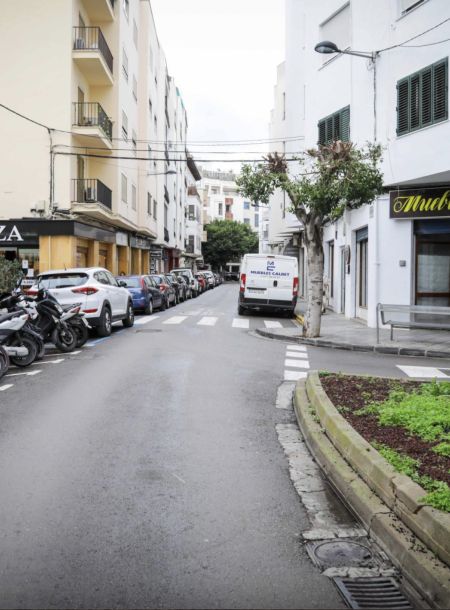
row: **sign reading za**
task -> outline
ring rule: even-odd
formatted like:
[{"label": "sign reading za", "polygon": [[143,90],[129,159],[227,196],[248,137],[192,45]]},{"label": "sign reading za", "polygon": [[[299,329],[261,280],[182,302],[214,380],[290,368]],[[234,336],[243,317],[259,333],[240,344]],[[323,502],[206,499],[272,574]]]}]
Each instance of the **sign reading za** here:
[{"label": "sign reading za", "polygon": [[16,226],[0,225],[0,242],[15,242],[24,241]]}]

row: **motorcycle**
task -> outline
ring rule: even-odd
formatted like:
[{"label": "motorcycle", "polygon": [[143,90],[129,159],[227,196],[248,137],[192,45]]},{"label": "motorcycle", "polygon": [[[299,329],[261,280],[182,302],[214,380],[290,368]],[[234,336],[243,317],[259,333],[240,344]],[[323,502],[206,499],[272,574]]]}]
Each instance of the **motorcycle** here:
[{"label": "motorcycle", "polygon": [[17,366],[24,367],[28,366],[36,360],[40,345],[33,335],[25,327],[28,321],[29,317],[28,313],[14,312],[0,315],[0,344],[11,362]]}]

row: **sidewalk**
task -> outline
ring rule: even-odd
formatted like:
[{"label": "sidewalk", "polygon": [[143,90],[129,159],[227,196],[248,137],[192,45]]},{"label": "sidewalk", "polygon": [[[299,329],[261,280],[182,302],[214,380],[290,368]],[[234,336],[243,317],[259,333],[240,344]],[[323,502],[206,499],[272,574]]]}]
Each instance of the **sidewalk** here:
[{"label": "sidewalk", "polygon": [[[345,318],[343,315],[328,311],[322,316],[320,338],[308,339],[302,337],[302,331],[300,322],[298,328],[266,329],[258,329],[257,333],[262,336],[280,340],[297,342],[322,347],[397,355],[420,356],[435,358],[450,358],[450,332],[437,330],[433,331],[414,329],[409,330],[399,329],[394,329],[394,340],[390,341],[390,328],[380,330],[380,344],[376,340],[376,329],[367,327],[362,321]],[[303,300],[297,305],[296,314],[301,317],[307,307]]]}]

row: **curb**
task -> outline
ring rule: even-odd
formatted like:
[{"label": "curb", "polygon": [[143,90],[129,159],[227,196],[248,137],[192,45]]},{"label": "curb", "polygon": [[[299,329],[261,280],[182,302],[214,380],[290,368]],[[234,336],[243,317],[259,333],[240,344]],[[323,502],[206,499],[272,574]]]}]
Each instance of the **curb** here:
[{"label": "curb", "polygon": [[450,351],[430,350],[419,348],[400,347],[379,345],[361,344],[355,344],[344,342],[332,341],[321,339],[304,338],[299,336],[294,336],[278,334],[266,329],[259,328],[254,331],[262,337],[283,341],[287,341],[317,347],[323,347],[350,351],[365,352],[370,352],[378,354],[385,354],[401,356],[411,356],[433,358],[443,358],[450,359]]},{"label": "curb", "polygon": [[[306,381],[297,382],[294,398],[294,406],[298,422],[307,444],[322,469],[343,500],[364,524],[370,535],[389,555],[394,564],[429,603],[438,608],[450,608],[450,569],[430,549],[425,547],[409,526],[417,525],[413,509],[417,505],[425,520],[435,520],[436,515],[432,516],[430,512],[434,510],[417,502],[418,498],[416,486],[409,478],[395,472],[387,462],[367,443],[371,450],[367,451],[364,440],[344,419],[343,425],[328,408],[330,404],[337,416],[343,419],[329,400],[320,384],[317,373],[310,373]],[[379,491],[383,480],[389,481],[388,488],[381,494],[388,499],[396,498],[392,508],[379,497],[365,480],[364,474],[358,469],[366,467],[365,476],[372,479],[375,488]],[[447,527],[434,532],[441,539],[448,538]],[[316,412],[315,406],[321,398],[320,389],[328,400],[321,402],[322,409]],[[335,433],[341,443],[348,443],[343,454],[337,448],[338,441],[334,437]],[[421,524],[422,535],[429,538],[428,532],[423,531],[423,519]],[[443,546],[438,552],[445,554],[445,540]],[[355,469],[351,467],[352,461],[357,464]],[[308,396],[311,389],[315,396]],[[418,485],[421,495],[425,493]],[[403,518],[408,515],[409,523]],[[408,483],[413,484],[413,488],[408,487]]]}]

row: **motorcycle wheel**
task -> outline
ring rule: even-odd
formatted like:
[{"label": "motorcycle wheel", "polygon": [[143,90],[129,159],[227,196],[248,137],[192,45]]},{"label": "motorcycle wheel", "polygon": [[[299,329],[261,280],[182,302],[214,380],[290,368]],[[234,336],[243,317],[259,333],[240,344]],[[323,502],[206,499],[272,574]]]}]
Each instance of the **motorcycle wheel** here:
[{"label": "motorcycle wheel", "polygon": [[12,345],[18,346],[20,345],[27,348],[28,352],[27,356],[10,356],[10,362],[14,364],[19,367],[26,367],[32,364],[36,359],[38,355],[39,349],[37,342],[33,338],[26,336],[22,336],[20,341],[15,341]]},{"label": "motorcycle wheel", "polygon": [[77,338],[76,345],[77,348],[82,347],[86,343],[89,338],[89,333],[88,329],[85,324],[70,324],[70,326],[75,333]]},{"label": "motorcycle wheel", "polygon": [[0,346],[0,379],[8,372],[9,366],[9,357],[8,355],[2,346]]},{"label": "motorcycle wheel", "polygon": [[69,326],[65,327],[58,327],[54,329],[51,336],[51,340],[60,352],[68,353],[74,350],[77,345],[77,336],[74,330]]}]

